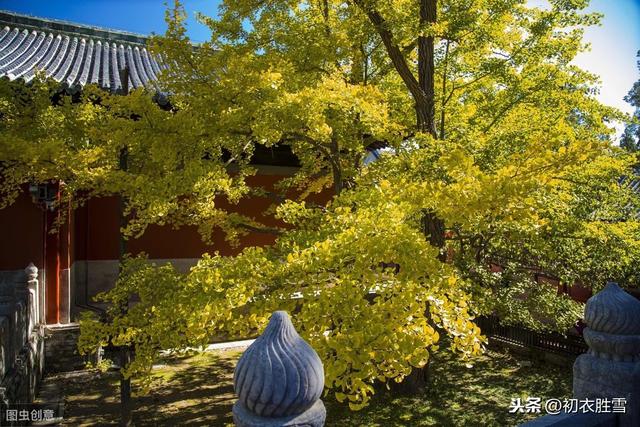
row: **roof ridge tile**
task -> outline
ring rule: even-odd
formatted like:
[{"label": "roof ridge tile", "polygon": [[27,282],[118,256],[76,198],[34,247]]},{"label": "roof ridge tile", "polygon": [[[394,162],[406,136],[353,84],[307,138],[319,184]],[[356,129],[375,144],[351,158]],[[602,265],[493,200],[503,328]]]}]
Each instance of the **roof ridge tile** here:
[{"label": "roof ridge tile", "polygon": [[129,69],[129,88],[148,87],[157,87],[157,73],[165,67],[160,56],[151,54],[148,50],[146,44],[149,38],[141,35],[62,21],[34,17],[0,10],[0,76],[14,80],[21,78],[27,83],[31,81],[39,69],[48,77],[53,79],[74,91],[87,84],[96,84],[106,90],[116,91],[122,88],[118,70],[127,65]]}]

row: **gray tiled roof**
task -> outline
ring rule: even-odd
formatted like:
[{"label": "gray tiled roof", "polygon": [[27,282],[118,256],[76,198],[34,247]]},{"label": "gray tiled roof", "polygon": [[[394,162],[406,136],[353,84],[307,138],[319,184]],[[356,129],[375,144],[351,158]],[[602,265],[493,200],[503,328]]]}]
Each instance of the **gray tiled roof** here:
[{"label": "gray tiled roof", "polygon": [[11,80],[22,79],[27,82],[33,79],[37,70],[43,71],[48,78],[52,78],[69,87],[81,87],[86,84],[95,83],[107,90],[115,91],[121,89],[119,70],[128,65],[130,71],[129,88],[153,85],[159,72],[166,67],[160,59],[150,54],[146,48],[147,38],[131,33],[109,30],[61,21],[37,18],[0,10],[0,77],[6,77]]}]

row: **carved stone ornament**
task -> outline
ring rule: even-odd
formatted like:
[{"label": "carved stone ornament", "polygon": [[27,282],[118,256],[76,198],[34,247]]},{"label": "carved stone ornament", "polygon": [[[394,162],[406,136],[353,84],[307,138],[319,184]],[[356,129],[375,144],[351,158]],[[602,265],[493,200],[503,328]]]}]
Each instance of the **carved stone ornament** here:
[{"label": "carved stone ornament", "polygon": [[620,426],[640,426],[640,301],[624,291],[615,283],[609,282],[605,288],[587,301],[584,319],[587,326],[582,333],[589,348],[588,353],[579,356],[574,363],[573,394],[576,399],[593,398],[625,398],[625,413],[620,415]]},{"label": "carved stone ornament", "polygon": [[319,399],[324,387],[324,373],[322,364],[316,352],[297,333],[287,313],[283,311],[275,311],[262,335],[244,352],[237,365],[234,374],[234,386],[238,399],[233,408],[234,421],[237,426],[248,427],[266,426],[264,427],[299,426],[319,427],[324,425],[326,413],[323,403]]},{"label": "carved stone ornament", "polygon": [[28,281],[34,280],[37,278],[38,270],[36,266],[32,263],[30,263],[25,269],[25,273]]}]

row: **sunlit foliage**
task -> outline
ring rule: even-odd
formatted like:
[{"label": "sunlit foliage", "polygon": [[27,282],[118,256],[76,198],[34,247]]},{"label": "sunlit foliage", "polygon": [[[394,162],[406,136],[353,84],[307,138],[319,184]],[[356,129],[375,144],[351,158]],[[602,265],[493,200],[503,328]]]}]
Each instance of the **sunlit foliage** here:
[{"label": "sunlit foliage", "polygon": [[[571,60],[582,48],[583,27],[597,23],[599,15],[581,13],[586,1],[551,1],[549,9],[534,8],[519,0],[439,1],[435,24],[420,19],[421,0],[292,1],[223,0],[218,18],[199,17],[211,30],[211,40],[194,48],[186,36],[183,11],[178,3],[167,14],[169,29],[165,36],[153,38],[153,49],[172,65],[157,84],[170,96],[171,108],[163,109],[152,100],[153,88],[120,96],[85,87],[77,103],[62,95],[51,104],[52,85],[41,82],[27,88],[1,83],[3,202],[11,203],[20,183],[53,179],[65,181],[65,198],[76,203],[94,195],[123,195],[129,220],[126,235],[140,235],[149,224],[198,224],[205,240],[219,226],[232,242],[247,231],[268,231],[256,220],[219,208],[221,198],[234,203],[254,193],[244,180],[257,171],[248,162],[257,146],[289,145],[302,163],[296,175],[280,181],[273,212],[287,224],[272,247],[244,249],[236,258],[207,254],[186,274],[136,258],[128,259],[116,287],[102,297],[115,307],[136,296],[126,315],[114,309],[107,325],[85,318],[81,346],[86,351],[100,343],[135,344],[136,353],[126,375],[146,376],[158,349],[198,347],[220,334],[242,335],[260,330],[273,309],[289,309],[299,330],[324,360],[327,387],[356,410],[367,403],[375,381],[402,380],[413,368],[424,366],[443,332],[452,336],[452,347],[464,358],[480,352],[484,339],[472,321],[477,314],[497,312],[505,319],[539,329],[565,330],[579,315],[581,306],[530,278],[540,270],[567,283],[599,287],[610,277],[627,284],[635,282],[640,251],[637,196],[624,184],[634,160],[611,144],[609,122],[623,116],[595,100],[596,77],[571,64]],[[431,99],[422,89],[417,44],[433,37],[435,94]],[[432,245],[424,232],[425,217],[443,221],[443,245]],[[436,105],[431,131],[426,132],[416,117],[429,99]],[[335,195],[325,207],[307,201],[307,195],[325,190]],[[388,147],[379,160],[364,168],[368,148]],[[124,146],[129,152],[129,169],[119,169],[118,155]],[[504,266],[502,273],[491,272],[492,263]],[[392,262],[400,268],[382,268]]]}]

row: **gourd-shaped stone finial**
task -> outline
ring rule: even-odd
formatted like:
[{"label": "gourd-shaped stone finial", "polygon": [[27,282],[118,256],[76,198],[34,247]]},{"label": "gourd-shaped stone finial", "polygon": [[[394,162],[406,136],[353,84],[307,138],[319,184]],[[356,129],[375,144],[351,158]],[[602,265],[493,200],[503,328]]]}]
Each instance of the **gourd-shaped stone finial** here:
[{"label": "gourd-shaped stone finial", "polygon": [[610,282],[603,290],[589,299],[585,309],[585,321],[587,325],[583,333],[584,338],[590,349],[589,353],[597,357],[619,361],[631,362],[640,360],[640,301],[624,291],[616,283]]},{"label": "gourd-shaped stone finial", "polygon": [[303,426],[318,427],[323,426],[326,414],[324,406],[319,399],[324,386],[324,373],[322,364],[316,352],[297,333],[287,313],[283,311],[275,311],[262,335],[244,352],[237,365],[234,374],[234,387],[239,400],[233,407],[234,422],[239,426]]},{"label": "gourd-shaped stone finial", "polygon": [[589,347],[588,353],[580,355],[574,363],[573,390],[573,397],[577,399],[594,398],[616,399],[625,401],[625,413],[620,415],[617,425],[623,427],[640,426],[640,302],[614,283],[608,283],[605,288],[587,301],[584,318],[587,325],[583,332],[584,338]]},{"label": "gourd-shaped stone finial", "polygon": [[32,263],[30,263],[25,269],[25,273],[27,277],[27,280],[34,280],[37,278],[38,270],[36,266]]},{"label": "gourd-shaped stone finial", "polygon": [[623,290],[615,282],[609,282],[604,289],[589,299],[587,302],[585,310],[585,321],[588,327],[595,331],[619,335],[640,335],[640,302],[635,298]]}]

